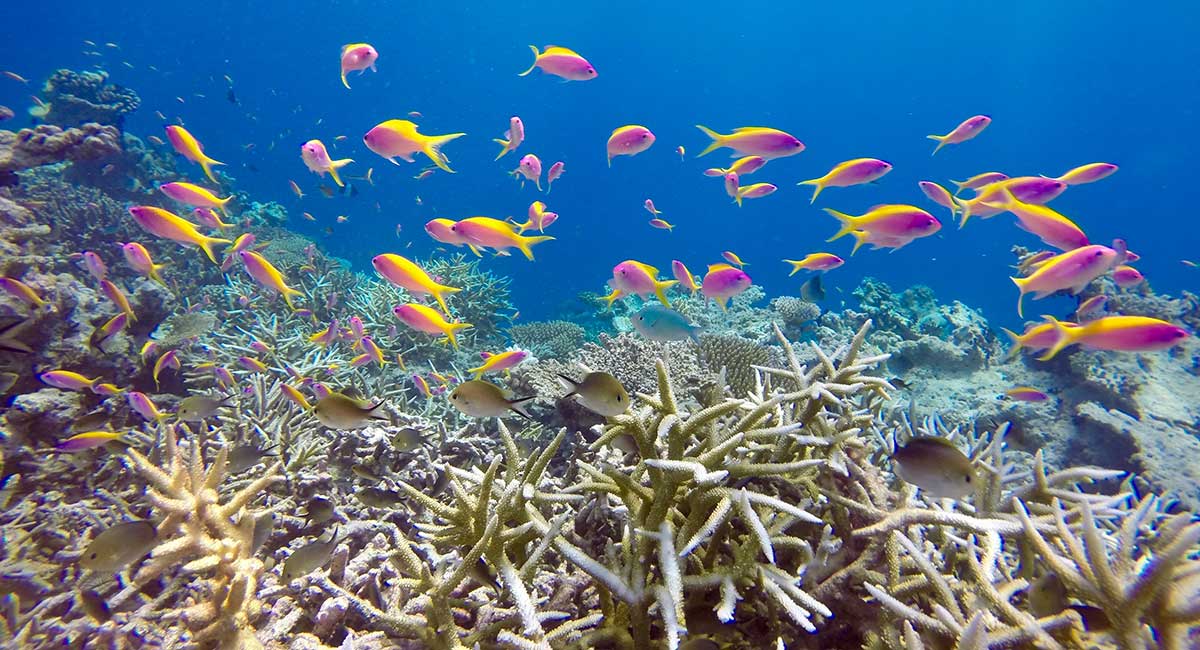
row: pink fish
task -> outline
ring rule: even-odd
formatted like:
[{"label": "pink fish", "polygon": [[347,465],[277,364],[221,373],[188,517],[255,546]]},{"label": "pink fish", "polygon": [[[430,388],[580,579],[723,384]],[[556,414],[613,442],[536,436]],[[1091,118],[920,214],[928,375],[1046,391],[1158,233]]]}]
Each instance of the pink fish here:
[{"label": "pink fish", "polygon": [[547,173],[547,183],[546,193],[549,193],[553,182],[561,176],[565,171],[565,162],[559,161],[553,164],[549,169]]},{"label": "pink fish", "polygon": [[448,219],[441,218],[431,220],[425,224],[425,231],[436,241],[458,247],[468,243],[463,236],[453,230],[455,222]]},{"label": "pink fish", "polygon": [[1043,298],[1059,291],[1070,291],[1073,295],[1082,292],[1090,282],[1113,268],[1119,258],[1119,252],[1104,245],[1089,245],[1073,249],[1050,258],[1038,265],[1029,276],[1022,278],[1011,278],[1020,291],[1018,303],[1018,314],[1023,315],[1022,305],[1023,295],[1033,292],[1035,300]]},{"label": "pink fish", "polygon": [[494,141],[502,146],[501,150],[495,160],[498,160],[508,153],[516,150],[524,140],[525,134],[523,123],[521,119],[517,116],[510,117],[510,128],[504,133],[504,139],[494,139]]},{"label": "pink fish", "polygon": [[132,409],[145,419],[152,422],[159,421],[165,417],[147,395],[141,392],[135,391],[131,391],[126,396],[128,403]]},{"label": "pink fish", "polygon": [[1068,188],[1067,184],[1061,181],[1038,176],[1026,176],[1000,181],[981,187],[975,197],[968,200],[955,197],[954,201],[962,214],[960,228],[973,215],[985,218],[991,217],[1006,211],[991,204],[1003,199],[1005,189],[1009,191],[1019,202],[1040,205],[1046,204],[1063,193]]},{"label": "pink fish", "polygon": [[1136,268],[1126,265],[1116,266],[1113,275],[1113,279],[1117,286],[1123,289],[1132,288],[1144,282],[1145,278]]},{"label": "pink fish", "polygon": [[107,273],[107,269],[102,259],[94,251],[84,251],[82,255],[87,269],[92,276],[98,281],[102,281],[106,279]]},{"label": "pink fish", "polygon": [[[1058,337],[1054,327],[1048,323],[1041,323],[1028,326],[1024,332],[1019,335],[1007,329],[1003,330],[1010,338],[1014,346],[1011,351],[1013,355],[1023,348],[1027,348],[1031,351],[1041,351],[1049,348],[1054,344]],[[1059,323],[1064,327],[1077,327],[1075,323]]]},{"label": "pink fish", "polygon": [[741,197],[739,193],[739,177],[737,173],[733,172],[729,172],[724,175],[724,185],[726,193],[738,203],[739,207],[741,204]]},{"label": "pink fish", "polygon": [[378,52],[371,45],[363,43],[349,44],[342,47],[340,59],[341,81],[346,88],[350,89],[346,76],[348,72],[356,71],[361,73],[367,69],[376,71],[375,63],[378,57]]},{"label": "pink fish", "polygon": [[719,148],[726,147],[732,149],[736,156],[758,156],[767,161],[798,154],[804,151],[805,145],[797,138],[786,132],[777,129],[765,127],[739,127],[731,134],[721,134],[701,125],[695,125],[713,141],[696,157],[702,157]]},{"label": "pink fish", "polygon": [[652,199],[646,199],[644,202],[644,208],[652,214],[656,216],[663,213],[661,211],[657,210]]},{"label": "pink fish", "polygon": [[771,183],[753,183],[755,184],[738,187],[738,204],[741,205],[741,200],[761,198],[772,194],[779,188]]},{"label": "pink fish", "polygon": [[964,181],[951,181],[957,188],[955,196],[965,190],[977,190],[985,186],[1001,181],[1009,179],[1009,176],[1000,172],[984,172],[971,177]]},{"label": "pink fish", "polygon": [[1070,186],[1090,183],[1098,181],[1111,175],[1118,170],[1118,166],[1110,163],[1092,163],[1077,167],[1068,171],[1056,179],[1065,183]]},{"label": "pink fish", "polygon": [[1162,320],[1141,316],[1108,316],[1073,327],[1067,327],[1052,317],[1046,316],[1046,320],[1055,330],[1057,337],[1055,342],[1038,360],[1049,360],[1064,348],[1077,344],[1090,349],[1113,351],[1140,352],[1158,351],[1174,347],[1191,335],[1187,330]]},{"label": "pink fish", "polygon": [[627,125],[615,129],[608,140],[606,146],[609,168],[614,157],[623,155],[632,156],[645,151],[655,142],[655,136],[648,128],[638,125]]},{"label": "pink fish", "polygon": [[434,175],[436,170],[431,169],[427,169],[422,171],[418,174],[413,177],[416,180],[424,180]]},{"label": "pink fish", "polygon": [[517,76],[525,76],[529,74],[536,68],[540,68],[544,72],[569,81],[580,81],[593,79],[597,77],[597,71],[585,58],[568,48],[551,45],[547,45],[542,52],[535,45],[529,45],[536,58],[530,68],[522,72]]},{"label": "pink fish", "polygon": [[345,186],[338,173],[339,169],[353,162],[353,159],[332,160],[324,144],[319,139],[312,139],[301,146],[301,159],[309,170],[321,176],[328,173],[339,187]]},{"label": "pink fish", "polygon": [[873,182],[890,172],[893,167],[889,162],[872,158],[858,158],[839,163],[824,176],[799,182],[800,185],[814,185],[814,192],[809,204],[814,202],[820,193],[827,187],[846,187]]},{"label": "pink fish", "polygon": [[212,208],[195,208],[193,212],[196,218],[197,222],[206,227],[211,229],[232,228],[233,224],[224,223]]},{"label": "pink fish", "polygon": [[1013,400],[1027,402],[1040,402],[1048,400],[1049,396],[1045,393],[1030,387],[1018,387],[1006,391],[1005,395]]},{"label": "pink fish", "polygon": [[700,289],[696,282],[696,278],[692,274],[688,268],[680,260],[672,260],[672,271],[674,278],[678,281],[679,285],[694,294]]},{"label": "pink fish", "polygon": [[422,395],[427,398],[433,397],[427,381],[422,376],[414,373],[411,377],[414,384]]},{"label": "pink fish", "polygon": [[1046,244],[1065,251],[1088,245],[1089,241],[1086,235],[1077,224],[1048,206],[1021,202],[1015,199],[1011,191],[1004,187],[1000,200],[987,203],[987,207],[1000,208],[1012,212],[1018,219],[1018,227],[1037,236]]},{"label": "pink fish", "polygon": [[627,260],[620,263],[613,268],[613,277],[608,284],[615,290],[609,296],[609,304],[618,297],[629,295],[647,296],[654,295],[665,305],[669,306],[663,290],[675,284],[674,280],[662,281],[657,278],[658,270],[653,267],[635,260]]},{"label": "pink fish", "polygon": [[1107,296],[1100,294],[1091,297],[1079,304],[1076,311],[1075,316],[1077,320],[1082,320],[1090,316],[1103,309],[1107,302]]},{"label": "pink fish", "polygon": [[54,446],[57,451],[69,453],[93,449],[102,446],[111,441],[119,439],[123,435],[122,433],[106,431],[94,431],[77,434]]},{"label": "pink fish", "polygon": [[540,179],[542,171],[542,164],[539,158],[534,154],[526,154],[520,161],[519,166],[511,173],[515,176],[519,175],[530,181],[535,182],[537,189],[541,192]]},{"label": "pink fish", "polygon": [[78,373],[62,370],[55,370],[41,373],[39,376],[40,380],[50,386],[64,390],[71,390],[75,391],[90,390],[99,383],[100,378],[88,378]]},{"label": "pink fish", "polygon": [[957,212],[957,206],[951,193],[944,187],[932,181],[920,181],[918,184],[923,193],[930,199],[936,203],[951,210],[951,218],[952,220]]},{"label": "pink fish", "polygon": [[942,147],[948,144],[958,144],[969,140],[979,135],[991,122],[991,117],[984,115],[976,115],[965,120],[946,135],[930,135],[926,137],[939,142],[932,155],[937,153]]},{"label": "pink fish", "polygon": [[708,299],[714,300],[724,312],[727,308],[727,304],[730,299],[743,292],[751,286],[751,279],[744,271],[729,264],[715,264],[709,266],[701,285],[701,293]]},{"label": "pink fish", "polygon": [[662,229],[670,231],[673,230],[674,226],[666,221],[660,218],[656,218],[649,220],[649,225],[658,229]]}]

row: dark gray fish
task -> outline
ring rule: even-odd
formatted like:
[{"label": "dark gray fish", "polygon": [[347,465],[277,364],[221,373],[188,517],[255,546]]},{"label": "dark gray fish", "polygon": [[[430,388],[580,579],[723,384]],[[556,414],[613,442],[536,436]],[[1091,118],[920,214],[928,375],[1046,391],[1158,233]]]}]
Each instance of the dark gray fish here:
[{"label": "dark gray fish", "polygon": [[918,487],[931,496],[937,498],[961,498],[969,494],[974,488],[976,476],[971,460],[951,442],[938,436],[918,436],[911,439],[893,455],[896,474],[905,481]]},{"label": "dark gray fish", "polygon": [[501,387],[483,380],[470,380],[458,386],[450,395],[450,403],[463,414],[473,417],[501,417],[507,414],[510,410],[527,419],[533,418],[524,408],[524,403],[535,398],[533,396],[511,399]]},{"label": "dark gray fish", "polygon": [[368,487],[357,492],[356,497],[365,505],[370,507],[385,508],[392,507],[399,503],[403,498],[401,494],[392,490],[374,487]]},{"label": "dark gray fish", "polygon": [[800,289],[800,297],[807,302],[817,303],[825,299],[825,292],[822,285],[821,274],[816,274],[803,283]]},{"label": "dark gray fish", "polygon": [[310,525],[325,523],[333,518],[335,514],[335,507],[333,503],[330,499],[320,496],[313,496],[305,506],[306,518]]},{"label": "dark gray fish", "polygon": [[335,529],[329,540],[325,541],[316,540],[294,551],[285,562],[282,568],[282,574],[286,583],[317,570],[327,563],[338,541],[337,534],[339,530]]},{"label": "dark gray fish", "polygon": [[272,450],[278,445],[271,445],[261,448],[254,444],[247,444],[234,447],[228,454],[226,468],[228,473],[235,474],[243,472],[258,464],[265,457],[276,456]]}]

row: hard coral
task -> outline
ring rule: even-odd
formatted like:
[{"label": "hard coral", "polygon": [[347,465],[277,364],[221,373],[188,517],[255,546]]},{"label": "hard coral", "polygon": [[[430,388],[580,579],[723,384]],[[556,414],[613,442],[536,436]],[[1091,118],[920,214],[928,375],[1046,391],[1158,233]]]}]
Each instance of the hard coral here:
[{"label": "hard coral", "polygon": [[111,125],[119,129],[123,126],[125,116],[140,107],[140,99],[134,91],[117,85],[107,83],[109,75],[105,72],[77,72],[61,68],[47,80],[43,89],[43,98],[50,107],[42,119],[47,123],[70,127],[92,122],[105,125]]},{"label": "hard coral", "polygon": [[92,161],[118,155],[121,151],[121,140],[119,131],[115,127],[86,122],[77,128],[64,128],[54,125],[41,125],[15,133],[8,131],[0,131],[0,174],[15,172],[62,161]]},{"label": "hard coral", "polygon": [[509,328],[509,334],[517,345],[533,352],[536,356],[545,358],[568,359],[579,351],[584,342],[584,329],[571,321],[555,320],[554,321],[536,322],[514,325]]}]

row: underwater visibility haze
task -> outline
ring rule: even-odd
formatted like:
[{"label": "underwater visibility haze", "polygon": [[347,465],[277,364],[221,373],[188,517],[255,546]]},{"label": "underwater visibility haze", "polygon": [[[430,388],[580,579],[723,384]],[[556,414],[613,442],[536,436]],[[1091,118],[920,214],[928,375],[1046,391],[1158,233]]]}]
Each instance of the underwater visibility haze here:
[{"label": "underwater visibility haze", "polygon": [[1200,13],[1192,4],[974,3],[352,3],[26,3],[8,8],[0,51],[0,535],[0,648],[420,649],[1061,648],[1200,648],[1200,344],[1200,243],[1188,218],[1200,77],[1194,65]]}]

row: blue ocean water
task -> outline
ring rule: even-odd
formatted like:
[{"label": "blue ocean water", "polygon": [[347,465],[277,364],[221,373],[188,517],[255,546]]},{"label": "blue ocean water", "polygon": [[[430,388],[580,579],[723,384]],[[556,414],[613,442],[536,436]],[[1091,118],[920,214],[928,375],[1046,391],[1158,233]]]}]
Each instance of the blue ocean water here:
[{"label": "blue ocean water", "polygon": [[[290,227],[321,239],[329,250],[368,272],[370,257],[381,252],[431,253],[437,247],[420,228],[430,217],[523,216],[529,203],[542,197],[561,217],[532,264],[520,257],[487,259],[488,268],[513,277],[514,300],[526,318],[548,318],[581,290],[601,291],[615,263],[632,257],[668,271],[671,259],[682,259],[698,274],[724,250],[737,251],[767,295],[797,294],[802,276],[789,279],[783,259],[823,250],[846,256],[851,240],[823,243],[837,228],[820,206],[857,214],[880,202],[907,202],[928,208],[945,224],[939,235],[893,253],[863,250],[826,278],[833,306],[870,274],[901,288],[918,282],[983,310],[995,325],[1017,326],[1008,248],[1039,243],[1004,216],[958,228],[916,188],[920,179],[945,183],[984,171],[1057,175],[1079,164],[1106,160],[1122,167],[1111,179],[1071,189],[1053,203],[1102,244],[1120,235],[1143,257],[1138,265],[1159,293],[1195,286],[1197,270],[1179,262],[1196,256],[1197,239],[1186,213],[1200,133],[1194,110],[1200,93],[1192,39],[1200,26],[1194,6],[1176,1],[1141,12],[1124,3],[867,2],[853,5],[797,3],[383,3],[24,3],[7,7],[0,66],[37,81],[59,68],[101,67],[144,99],[126,130],[143,137],[163,133],[156,111],[185,123],[256,201],[277,200],[290,209]],[[707,142],[695,123],[726,132],[740,125],[766,125],[792,132],[809,147],[799,156],[772,162],[752,179],[779,185],[777,194],[736,208],[703,169],[727,162],[725,152],[694,159]],[[468,132],[445,149],[457,174],[414,180],[427,161],[395,167],[361,146],[361,135],[375,124],[417,110],[423,133]],[[567,164],[548,199],[507,177],[520,155],[492,161],[510,115],[523,118],[528,136],[520,151]],[[333,145],[332,155],[356,159],[346,174],[357,177],[374,167],[374,187],[357,181],[358,196],[323,199],[297,153],[302,142],[315,137]],[[821,175],[840,160],[863,156],[886,158],[896,169],[874,186],[826,190],[814,208],[797,181]],[[598,79],[566,84],[540,73],[517,77],[532,61],[528,44],[570,46],[597,66]],[[604,142],[613,128],[634,122],[651,128],[658,141],[648,152],[605,165]],[[348,42],[369,42],[379,50],[378,72],[351,76],[349,92],[338,81],[338,49]],[[995,120],[979,138],[932,156],[928,133],[944,133],[977,112]],[[0,103],[23,111],[32,88],[0,78]],[[676,229],[670,233],[649,228],[642,202],[651,197]],[[1033,312],[1066,313],[1073,303],[1056,297]],[[300,203],[287,187],[294,178],[310,196]],[[238,104],[227,101],[225,74],[232,78]]]}]

